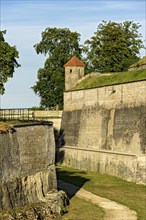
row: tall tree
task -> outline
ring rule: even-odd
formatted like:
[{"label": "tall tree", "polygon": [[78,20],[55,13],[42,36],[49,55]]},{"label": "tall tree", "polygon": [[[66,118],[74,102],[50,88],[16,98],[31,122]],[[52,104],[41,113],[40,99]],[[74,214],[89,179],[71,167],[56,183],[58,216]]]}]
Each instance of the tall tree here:
[{"label": "tall tree", "polygon": [[4,94],[5,88],[4,89],[4,85],[8,80],[8,78],[13,77],[13,72],[14,74],[15,67],[19,67],[20,66],[17,61],[16,58],[20,57],[19,56],[19,54],[15,46],[10,46],[6,41],[5,43],[4,34],[6,34],[6,31],[0,31],[0,94]]},{"label": "tall tree", "polygon": [[37,53],[42,53],[47,56],[47,58],[45,62],[44,67],[39,69],[38,72],[38,79],[35,85],[32,87],[35,93],[40,96],[41,100],[40,104],[42,108],[43,107],[48,108],[54,107],[58,105],[61,110],[63,106],[64,79],[65,78],[64,73],[64,64],[74,55],[78,56],[79,58],[81,55],[81,50],[79,45],[80,35],[76,32],[71,32],[69,29],[65,28],[48,28],[43,32],[42,33],[42,39],[39,43],[34,46],[36,50]]},{"label": "tall tree", "polygon": [[91,38],[91,39],[86,41],[84,47],[84,51],[86,54],[86,61],[88,65],[88,71],[92,71],[111,72],[118,72],[127,70],[130,65],[134,63],[139,59],[138,55],[141,48],[144,48],[141,38],[141,34],[139,34],[138,30],[141,25],[135,23],[131,21],[126,21],[122,23],[121,23],[102,21],[102,23],[98,26],[97,30]]}]

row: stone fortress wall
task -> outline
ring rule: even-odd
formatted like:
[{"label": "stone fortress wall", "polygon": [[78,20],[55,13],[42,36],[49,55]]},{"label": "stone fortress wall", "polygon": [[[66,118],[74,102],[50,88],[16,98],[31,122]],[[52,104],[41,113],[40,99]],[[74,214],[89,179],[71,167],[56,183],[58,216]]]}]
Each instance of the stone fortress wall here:
[{"label": "stone fortress wall", "polygon": [[64,109],[61,127],[65,145],[60,148],[58,156],[58,160],[62,161],[64,165],[84,169],[96,171],[120,177],[126,180],[145,184],[146,178],[146,109],[146,80],[138,81],[139,82],[128,83],[84,90],[68,91],[64,92]]},{"label": "stone fortress wall", "polygon": [[[31,215],[30,219],[39,219],[34,216],[44,216],[49,218],[50,214],[54,212],[54,214],[60,214],[61,210],[63,207],[63,194],[61,195],[57,190],[57,183],[55,165],[55,144],[54,137],[53,126],[52,122],[46,122],[40,123],[38,122],[34,124],[27,124],[15,126],[10,130],[6,132],[0,133],[0,213],[4,213],[4,210],[10,210],[16,208],[12,213],[13,216],[17,214],[14,212],[20,208],[28,205],[28,210],[23,209],[25,213],[24,216]],[[18,215],[22,215],[22,219],[23,217],[22,213],[18,213]],[[40,207],[39,207],[38,203],[41,203]],[[52,193],[54,197],[51,197]],[[50,200],[53,198],[54,201]],[[16,215],[15,219],[17,219]],[[8,217],[5,219],[9,219]],[[40,219],[44,219],[43,217]],[[0,215],[1,220],[1,214]]]}]

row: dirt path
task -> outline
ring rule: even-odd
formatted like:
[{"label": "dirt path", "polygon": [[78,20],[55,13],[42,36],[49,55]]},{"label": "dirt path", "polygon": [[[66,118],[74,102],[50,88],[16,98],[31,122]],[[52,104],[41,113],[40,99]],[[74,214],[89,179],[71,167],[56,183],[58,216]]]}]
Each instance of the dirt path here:
[{"label": "dirt path", "polygon": [[58,180],[58,187],[61,189],[66,191],[69,195],[74,196],[74,195],[80,198],[84,199],[93,203],[94,204],[96,204],[104,209],[105,213],[105,215],[104,220],[135,220],[137,219],[137,215],[135,211],[131,210],[127,207],[105,198],[101,197],[98,196],[88,191],[83,189],[76,186],[60,180]]}]

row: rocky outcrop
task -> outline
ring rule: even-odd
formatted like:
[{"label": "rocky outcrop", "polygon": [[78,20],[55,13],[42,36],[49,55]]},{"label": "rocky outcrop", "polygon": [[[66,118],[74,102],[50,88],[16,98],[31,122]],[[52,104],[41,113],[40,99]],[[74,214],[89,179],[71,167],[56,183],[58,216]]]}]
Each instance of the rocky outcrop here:
[{"label": "rocky outcrop", "polygon": [[14,209],[9,209],[4,211],[0,213],[0,220],[27,220],[49,220],[54,219],[58,216],[64,214],[62,213],[66,212],[66,207],[68,204],[68,198],[64,192],[60,190],[59,192],[57,191],[49,192],[46,196],[46,200],[43,202],[39,202],[23,206],[18,208],[18,207]]}]

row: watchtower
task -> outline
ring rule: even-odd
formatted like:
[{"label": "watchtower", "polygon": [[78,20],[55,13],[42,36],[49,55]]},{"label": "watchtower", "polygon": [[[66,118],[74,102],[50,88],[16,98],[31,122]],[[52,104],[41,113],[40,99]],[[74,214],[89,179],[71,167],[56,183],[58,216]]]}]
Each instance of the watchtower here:
[{"label": "watchtower", "polygon": [[69,90],[73,88],[76,84],[78,80],[82,78],[84,75],[84,67],[85,67],[84,63],[75,56],[74,56],[64,65],[65,69],[65,90]]}]

